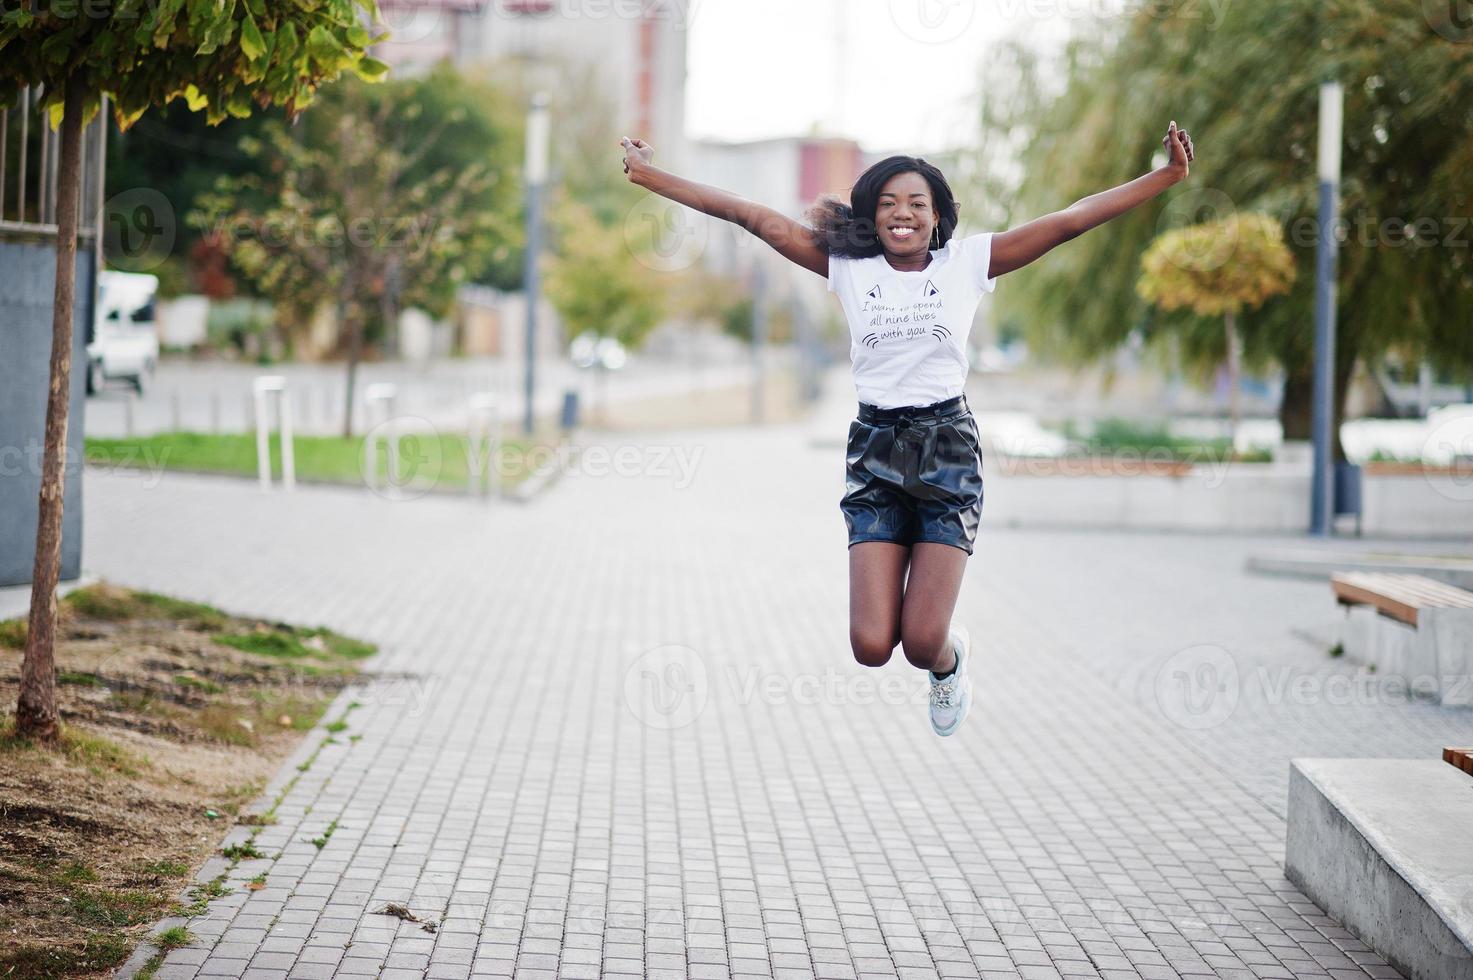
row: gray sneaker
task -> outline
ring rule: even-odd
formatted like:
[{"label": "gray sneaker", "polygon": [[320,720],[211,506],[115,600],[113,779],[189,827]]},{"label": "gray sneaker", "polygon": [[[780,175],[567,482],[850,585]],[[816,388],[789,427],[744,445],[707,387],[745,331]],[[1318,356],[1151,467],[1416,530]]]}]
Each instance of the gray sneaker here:
[{"label": "gray sneaker", "polygon": [[937,678],[934,673],[928,672],[931,682],[929,718],[933,729],[940,736],[949,736],[957,729],[967,714],[971,699],[971,684],[968,672],[969,646],[969,635],[965,628],[953,622],[950,633],[950,637],[957,660],[956,671],[944,678]]}]

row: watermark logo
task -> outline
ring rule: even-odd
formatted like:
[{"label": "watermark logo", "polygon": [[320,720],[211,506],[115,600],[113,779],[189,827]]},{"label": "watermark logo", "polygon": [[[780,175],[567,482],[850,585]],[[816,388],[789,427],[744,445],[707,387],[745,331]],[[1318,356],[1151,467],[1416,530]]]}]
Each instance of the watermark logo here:
[{"label": "watermark logo", "polygon": [[[1157,235],[1170,231],[1222,221],[1237,212],[1232,198],[1223,191],[1209,187],[1194,187],[1171,198],[1162,211],[1157,224]],[[1235,235],[1227,239],[1220,237],[1204,237],[1183,241],[1185,247],[1172,251],[1171,261],[1180,268],[1204,272],[1220,267],[1232,258],[1237,244]]]},{"label": "watermark logo", "polygon": [[437,430],[428,420],[414,416],[398,416],[382,421],[367,432],[359,451],[360,473],[367,487],[376,494],[387,499],[399,501],[418,498],[429,492],[437,485],[444,465],[442,443]]},{"label": "watermark logo", "polygon": [[969,27],[974,19],[976,4],[971,0],[890,0],[889,6],[891,19],[902,33],[916,41],[928,44],[943,44],[959,38]]},{"label": "watermark logo", "polygon": [[624,701],[636,718],[649,727],[662,730],[671,730],[688,726],[700,716],[709,701],[709,678],[703,659],[691,648],[676,644],[668,644],[650,650],[640,655],[624,674]]},{"label": "watermark logo", "polygon": [[390,45],[403,44],[412,45],[435,41],[444,34],[442,20],[447,13],[444,4],[430,0],[393,0],[393,2],[378,4],[378,20],[374,27],[388,32],[386,43]]},{"label": "watermark logo", "polygon": [[1201,644],[1178,651],[1165,661],[1156,674],[1154,689],[1157,706],[1165,717],[1180,727],[1195,730],[1214,728],[1225,722],[1236,709],[1240,694],[1239,676],[1236,661],[1226,649],[1216,645]]},{"label": "watermark logo", "polygon": [[1447,499],[1463,502],[1473,501],[1473,412],[1465,411],[1438,413],[1438,420],[1424,442],[1421,457],[1425,465],[1424,477],[1436,492]]},{"label": "watermark logo", "polygon": [[623,232],[628,253],[643,265],[660,272],[678,272],[695,265],[704,253],[708,242],[709,222],[704,216],[698,217],[688,208],[654,194],[648,194],[641,197],[626,214]]},{"label": "watermark logo", "polygon": [[1445,39],[1457,43],[1473,43],[1473,0],[1422,0],[1422,7],[1425,20],[1434,31]]},{"label": "watermark logo", "polygon": [[172,252],[177,234],[176,216],[171,204],[163,194],[153,188],[139,187],[122,191],[109,198],[103,206],[104,224],[104,246],[110,266],[121,271],[143,273],[157,269]]}]

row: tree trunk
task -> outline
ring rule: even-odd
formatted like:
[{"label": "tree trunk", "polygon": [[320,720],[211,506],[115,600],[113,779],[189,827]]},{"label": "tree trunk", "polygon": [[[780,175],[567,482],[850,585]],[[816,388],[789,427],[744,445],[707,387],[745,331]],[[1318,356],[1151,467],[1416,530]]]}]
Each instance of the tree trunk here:
[{"label": "tree trunk", "polygon": [[[1309,441],[1312,437],[1313,399],[1313,358],[1309,357],[1301,364],[1287,370],[1279,413],[1284,439]],[[1350,380],[1357,356],[1343,334],[1337,338],[1334,376],[1335,392],[1332,400],[1334,417],[1331,428],[1332,460],[1343,461],[1345,457],[1340,438],[1340,425],[1344,422]]]},{"label": "tree trunk", "polygon": [[60,735],[55,693],[56,681],[54,646],[57,609],[55,590],[59,576],[72,348],[84,80],[76,74],[66,82],[58,175],[56,263],[49,390],[47,399],[43,463],[26,648],[22,665],[16,716],[16,733],[22,737],[53,743]]},{"label": "tree trunk", "polygon": [[1284,439],[1306,441],[1312,438],[1313,396],[1313,358],[1307,358],[1304,362],[1287,367],[1279,413]]},{"label": "tree trunk", "polygon": [[1241,417],[1240,382],[1241,366],[1241,347],[1236,326],[1236,313],[1229,310],[1225,316],[1225,328],[1226,332],[1229,409],[1229,453],[1236,444],[1236,439]]}]

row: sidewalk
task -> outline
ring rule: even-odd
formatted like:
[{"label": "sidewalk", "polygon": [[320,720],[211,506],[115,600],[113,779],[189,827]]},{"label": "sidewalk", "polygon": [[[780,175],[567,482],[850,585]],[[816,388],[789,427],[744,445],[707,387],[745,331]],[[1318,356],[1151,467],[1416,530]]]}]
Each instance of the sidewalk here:
[{"label": "sidewalk", "polygon": [[[586,462],[531,506],[489,506],[436,496],[401,502],[329,487],[265,496],[247,482],[167,473],[155,487],[130,474],[89,472],[86,526],[88,571],[249,613],[332,626],[380,642],[379,679],[343,696],[349,728],[319,749],[304,773],[288,763],[259,806],[285,790],[275,823],[256,838],[268,858],[238,865],[232,891],[187,925],[202,945],[169,954],[159,979],[200,976],[839,977],[1397,977],[1282,877],[1286,760],[1293,755],[1424,755],[1473,734],[1468,714],[1384,697],[1348,705],[1326,696],[1326,679],[1352,673],[1321,648],[1335,610],[1322,584],[1248,578],[1242,560],[1261,539],[1016,531],[984,525],[959,604],[977,650],[977,704],[956,738],[937,740],[926,723],[924,678],[899,655],[878,672],[855,667],[848,649],[846,559],[841,514],[844,391],[809,423],[762,431],[672,434],[602,442],[603,476]],[[1220,670],[1223,697],[1172,685],[1206,663]],[[1282,672],[1322,679],[1317,698],[1274,696]],[[438,932],[375,913],[390,901],[438,923]],[[265,871],[266,889],[239,887]]]}]

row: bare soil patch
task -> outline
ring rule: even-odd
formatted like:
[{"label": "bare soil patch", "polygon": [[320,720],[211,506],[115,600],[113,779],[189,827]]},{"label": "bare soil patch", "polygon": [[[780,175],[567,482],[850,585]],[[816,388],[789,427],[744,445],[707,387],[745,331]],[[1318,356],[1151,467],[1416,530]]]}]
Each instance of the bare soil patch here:
[{"label": "bare soil patch", "polygon": [[[235,822],[241,807],[257,795],[334,698],[358,673],[356,664],[374,648],[329,631],[231,616],[210,607],[102,583],[71,593],[61,600],[57,647],[58,701],[65,733],[59,746],[40,746],[14,736],[14,709],[25,640],[25,620],[0,621],[0,936],[0,978],[105,976],[128,956],[158,919],[184,911],[178,896]],[[218,887],[190,895],[189,904],[206,901]]]}]

